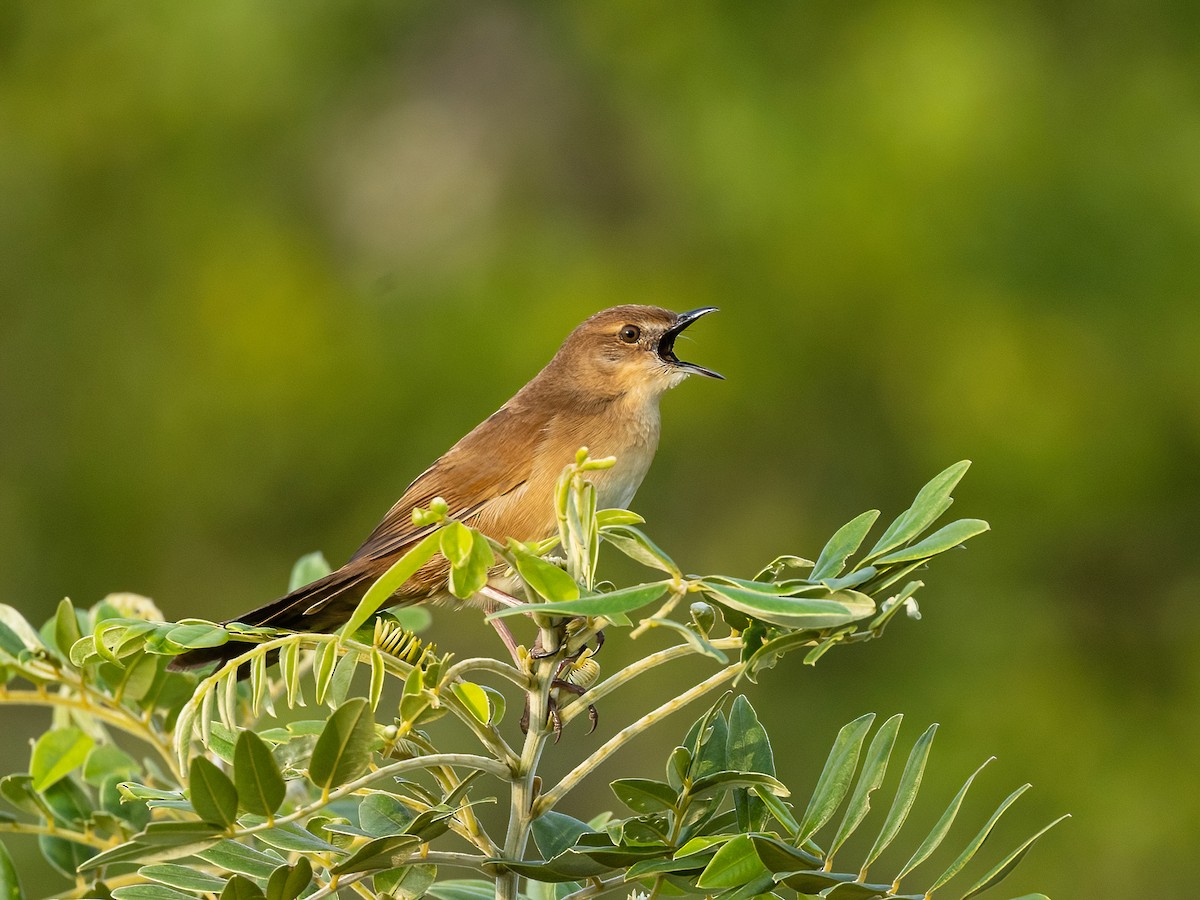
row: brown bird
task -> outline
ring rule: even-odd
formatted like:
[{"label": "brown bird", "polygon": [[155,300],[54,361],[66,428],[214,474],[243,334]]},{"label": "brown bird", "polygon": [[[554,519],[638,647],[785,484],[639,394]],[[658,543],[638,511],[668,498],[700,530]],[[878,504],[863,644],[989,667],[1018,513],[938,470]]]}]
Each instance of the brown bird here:
[{"label": "brown bird", "polygon": [[[450,514],[494,539],[542,540],[557,532],[553,498],[556,481],[582,445],[595,457],[616,456],[614,467],[593,473],[599,508],[626,507],[642,481],[656,450],[660,432],[659,397],[693,373],[721,379],[718,373],[676,357],[675,341],[687,326],[716,308],[706,307],[679,314],[657,307],[625,304],[599,312],[580,324],[567,338],[552,360],[506,404],[466,435],[412,483],[350,560],[337,570],[266,605],[228,621],[312,632],[333,631],[347,620],[370,585],[430,530],[413,524],[412,512],[440,496],[448,502]],[[449,563],[438,554],[392,596],[392,606],[453,599],[446,586]],[[232,658],[243,651],[238,643],[186,652],[173,660],[172,668],[185,669]]]}]

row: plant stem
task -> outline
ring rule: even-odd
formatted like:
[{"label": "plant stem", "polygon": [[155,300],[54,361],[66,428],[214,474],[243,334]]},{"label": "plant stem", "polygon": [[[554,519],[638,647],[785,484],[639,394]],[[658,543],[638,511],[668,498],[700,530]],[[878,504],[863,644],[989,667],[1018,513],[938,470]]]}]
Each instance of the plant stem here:
[{"label": "plant stem", "polygon": [[105,839],[92,834],[55,826],[39,825],[17,822],[0,822],[0,832],[51,837],[54,837],[102,850],[110,849],[123,843],[119,838]]},{"label": "plant stem", "polygon": [[[17,705],[36,705],[64,707],[92,716],[142,741],[155,749],[170,768],[172,773],[183,783],[182,774],[169,747],[161,740],[156,732],[143,720],[111,705],[107,698],[99,697],[89,700],[86,695],[87,687],[81,683],[67,683],[78,692],[78,696],[63,694],[52,694],[42,690],[11,690],[0,685],[0,703],[11,703]],[[65,681],[65,677],[60,674],[59,678]]]},{"label": "plant stem", "polygon": [[493,672],[500,675],[519,687],[523,689],[527,686],[527,678],[519,670],[508,664],[490,657],[476,657],[461,660],[448,668],[445,675],[448,680],[459,678],[467,671],[480,670]]},{"label": "plant stem", "polygon": [[[561,720],[565,724],[586,710],[590,706],[635,678],[652,670],[663,663],[699,653],[690,645],[685,643],[676,645],[653,653],[620,670],[584,694],[575,699],[570,705],[560,711]],[[730,637],[711,641],[712,645],[720,649],[739,649],[742,643],[739,637]]]},{"label": "plant stem", "polygon": [[[517,771],[512,774],[510,814],[504,845],[504,858],[515,860],[523,855],[532,822],[536,816],[534,809],[534,785],[538,763],[548,735],[549,701],[552,682],[558,666],[558,652],[534,661],[534,670],[527,693],[529,708],[529,723]],[[497,879],[496,900],[516,900],[519,877],[515,871],[504,871]],[[541,645],[546,648],[556,647],[560,635],[554,628],[542,627],[541,632]]]},{"label": "plant stem", "polygon": [[605,761],[617,750],[629,741],[671,714],[736,676],[745,667],[741,662],[729,665],[687,691],[668,701],[620,731],[568,773],[558,784],[542,795],[537,804],[535,817],[551,809],[584,778]]}]

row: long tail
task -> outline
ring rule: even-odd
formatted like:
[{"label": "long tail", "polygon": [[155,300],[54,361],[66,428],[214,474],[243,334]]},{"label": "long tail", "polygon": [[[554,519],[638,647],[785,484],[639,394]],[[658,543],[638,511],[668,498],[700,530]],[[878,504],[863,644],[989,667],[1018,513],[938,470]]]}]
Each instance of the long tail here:
[{"label": "long tail", "polygon": [[[263,626],[309,632],[331,632],[344,623],[350,616],[372,581],[368,573],[347,565],[266,605],[227,620],[253,626]],[[195,669],[215,662],[225,662],[246,651],[247,645],[240,642],[230,642],[220,646],[191,650],[175,657],[167,668],[177,671]]]}]

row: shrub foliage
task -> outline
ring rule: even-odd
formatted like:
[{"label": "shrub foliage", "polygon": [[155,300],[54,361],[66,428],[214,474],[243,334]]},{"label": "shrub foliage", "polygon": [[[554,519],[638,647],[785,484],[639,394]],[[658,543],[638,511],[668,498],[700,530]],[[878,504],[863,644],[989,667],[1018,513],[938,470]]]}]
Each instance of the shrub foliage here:
[{"label": "shrub foliage", "polygon": [[[377,581],[338,634],[291,633],[195,620],[166,623],[145,598],[116,594],[85,611],[64,600],[51,620],[36,630],[11,607],[0,607],[0,702],[52,707],[53,725],[33,745],[28,771],[0,779],[0,794],[13,811],[0,814],[0,830],[37,836],[42,853],[70,882],[63,895],[124,900],[187,900],[199,897],[280,900],[302,897],[561,898],[693,894],[723,898],[821,896],[839,899],[973,896],[999,883],[1047,828],[960,877],[1023,786],[1007,797],[977,830],[952,839],[959,851],[937,872],[922,866],[950,835],[973,774],[927,834],[901,837],[920,787],[936,726],[920,733],[879,803],[902,719],[861,716],[839,730],[811,797],[795,804],[777,769],[767,731],[743,693],[788,653],[801,652],[809,664],[839,646],[878,638],[901,611],[917,617],[915,573],[932,559],[987,529],[985,521],[964,518],[934,529],[968,463],[955,464],[929,482],[865,553],[861,551],[879,512],[867,511],[840,528],[813,560],[781,555],[751,578],[687,575],[640,528],[644,520],[628,510],[598,510],[589,473],[612,463],[581,453],[561,478],[557,495],[558,537],[538,544],[499,543],[451,517],[441,502],[417,513],[431,533]],[[417,637],[423,610],[384,610],[391,593],[436,553],[450,561],[452,593],[470,598],[500,565],[517,573],[524,595],[488,616],[502,629],[531,622],[537,637],[504,657],[456,658]],[[699,656],[710,671],[685,691],[649,709],[603,742],[568,741],[555,750],[580,754],[567,774],[552,784],[538,776],[542,754],[566,725],[620,691],[638,701],[629,686],[676,660]],[[708,696],[711,703],[657,770],[612,781],[615,809],[569,813],[569,794],[612,754],[683,707]],[[671,643],[604,677],[595,653],[601,629],[634,637],[661,628]],[[622,588],[598,579],[599,550],[606,544],[658,573],[651,581]],[[245,652],[203,677],[166,668],[173,655],[236,640]],[[329,571],[315,554],[296,563],[292,588]],[[0,889],[21,896],[12,859],[0,850]],[[458,720],[458,729],[428,728],[440,716]],[[873,800],[887,813],[866,828]],[[507,815],[484,814],[496,802]]]}]

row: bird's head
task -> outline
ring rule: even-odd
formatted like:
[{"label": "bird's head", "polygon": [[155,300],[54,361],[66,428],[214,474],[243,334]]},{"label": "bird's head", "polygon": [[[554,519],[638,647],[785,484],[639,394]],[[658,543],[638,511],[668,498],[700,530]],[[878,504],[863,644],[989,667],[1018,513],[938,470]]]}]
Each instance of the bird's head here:
[{"label": "bird's head", "polygon": [[705,367],[682,360],[676,355],[676,339],[689,325],[706,314],[716,311],[716,307],[705,307],[683,313],[676,313],[659,307],[638,305],[623,305],[601,311],[587,319],[570,334],[560,350],[556,361],[567,367],[575,378],[600,389],[604,387],[617,392],[658,395],[680,383],[691,373],[719,379],[724,377]]}]

